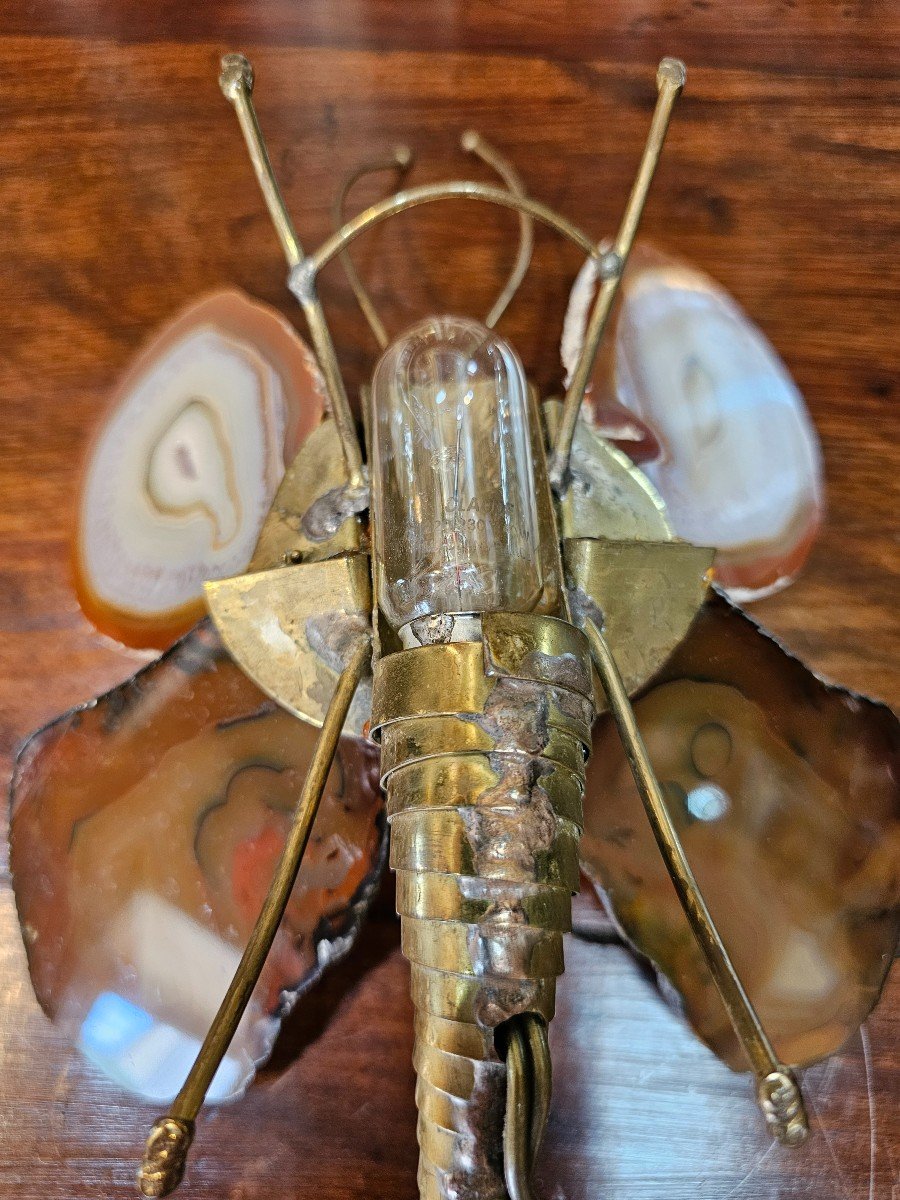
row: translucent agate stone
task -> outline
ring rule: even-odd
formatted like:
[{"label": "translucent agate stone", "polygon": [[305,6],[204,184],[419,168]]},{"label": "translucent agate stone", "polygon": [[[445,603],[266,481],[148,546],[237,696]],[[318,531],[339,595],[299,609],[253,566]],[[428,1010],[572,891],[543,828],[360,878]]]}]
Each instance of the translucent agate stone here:
[{"label": "translucent agate stone", "polygon": [[[19,755],[12,788],[11,859],[15,893],[36,997],[55,1024],[112,1078],[135,1094],[157,1101],[169,1100],[179,1090],[227,986],[262,904],[310,759],[317,731],[283,711],[260,692],[228,658],[205,621],[156,662],[92,704],[67,713],[31,737]],[[212,1100],[238,1095],[271,1047],[281,1018],[297,997],[355,938],[382,862],[383,824],[375,749],[359,739],[343,737],[286,916],[242,1025],[211,1087]]]},{"label": "translucent agate stone", "polygon": [[[900,725],[888,708],[822,682],[723,597],[714,595],[673,657],[635,702],[636,716],[690,862],[713,917],[766,1030],[785,1061],[802,1065],[833,1052],[859,1027],[876,1002],[896,948],[900,921]],[[593,755],[589,763],[582,859],[628,939],[657,965],[699,1036],[734,1069],[748,1067],[664,868],[611,720],[605,716],[595,725]]]},{"label": "translucent agate stone", "polygon": [[129,645],[164,647],[203,615],[202,582],[239,573],[246,567],[277,486],[305,436],[323,419],[325,390],[311,352],[282,314],[233,288],[205,295],[161,329],[141,351],[117,386],[108,413],[89,451],[79,503],[75,561],[77,590],[84,612],[99,628]]},{"label": "translucent agate stone", "polygon": [[[691,543],[717,547],[716,577],[738,601],[757,598],[787,585],[804,565],[825,513],[823,471],[820,444],[804,401],[788,370],[764,334],[722,287],[689,265],[639,242],[630,257],[621,286],[621,299],[595,380],[592,408],[601,431],[618,442],[642,468],[661,494],[676,532]],[[573,290],[563,354],[569,364],[578,345],[593,287],[590,271],[583,271]]]}]

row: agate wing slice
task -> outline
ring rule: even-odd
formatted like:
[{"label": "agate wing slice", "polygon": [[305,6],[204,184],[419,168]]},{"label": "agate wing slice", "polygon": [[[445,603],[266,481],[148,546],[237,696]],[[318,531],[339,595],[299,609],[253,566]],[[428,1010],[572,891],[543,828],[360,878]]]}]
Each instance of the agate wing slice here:
[{"label": "agate wing slice", "polygon": [[[227,986],[262,904],[319,732],[275,706],[227,657],[208,622],[203,622],[155,663],[97,701],[61,717],[32,737],[20,752],[12,787],[11,856],[15,892],[35,993],[52,1020],[116,1081],[139,1095],[161,1102],[172,1097],[181,1085]],[[381,869],[384,837],[376,751],[368,742],[344,737],[341,743],[286,917],[242,1025],[211,1088],[212,1100],[239,1094],[271,1047],[281,1017],[328,963],[351,946]]]},{"label": "agate wing slice", "polygon": [[279,481],[304,438],[323,419],[324,389],[312,354],[283,316],[234,289],[210,293],[186,309],[145,347],[119,384],[107,418],[89,453],[80,500],[75,560],[76,587],[84,612],[99,628],[129,645],[165,647],[203,614],[202,582],[235,574],[246,568]]},{"label": "agate wing slice", "polygon": [[[635,701],[636,716],[693,870],[742,980],[782,1060],[802,1065],[837,1050],[865,1019],[876,1002],[896,947],[900,920],[900,725],[888,708],[822,682],[723,597],[714,593],[675,655]],[[653,961],[681,999],[686,1016],[703,1040],[735,1070],[748,1067],[664,868],[611,720],[598,720],[588,775],[582,855],[584,869],[599,886],[628,939]]]},{"label": "agate wing slice", "polygon": [[[601,432],[617,441],[640,465],[661,494],[676,532],[691,543],[717,547],[717,577],[736,599],[747,601],[787,585],[804,564],[823,517],[824,491],[820,446],[803,398],[771,344],[726,291],[701,272],[640,243],[634,249],[622,281],[621,301],[605,356],[594,382],[593,409]],[[583,335],[583,321],[593,288],[591,264],[586,264],[573,290],[563,343],[563,360],[570,363]]]}]

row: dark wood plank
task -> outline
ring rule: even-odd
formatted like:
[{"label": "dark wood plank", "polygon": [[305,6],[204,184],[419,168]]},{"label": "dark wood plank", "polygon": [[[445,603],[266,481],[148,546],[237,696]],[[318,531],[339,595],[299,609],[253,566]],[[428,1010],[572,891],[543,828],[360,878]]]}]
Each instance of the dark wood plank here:
[{"label": "dark wood plank", "polygon": [[898,26],[897,9],[885,0],[813,0],[803,5],[795,0],[746,0],[737,14],[718,13],[710,0],[664,0],[647,13],[629,5],[609,5],[600,13],[592,0],[550,0],[537,6],[524,3],[414,5],[401,0],[370,0],[347,7],[328,0],[270,0],[263,6],[232,0],[187,8],[176,0],[162,0],[152,5],[96,5],[87,0],[72,0],[67,5],[12,6],[4,27],[11,33],[64,35],[129,42],[157,41],[181,43],[222,38],[265,45],[306,45],[361,50],[471,51],[514,58],[527,52],[576,64],[601,57],[616,62],[648,62],[672,52],[701,65],[725,63],[759,67],[766,72],[796,74],[832,71],[865,75],[890,74],[887,49]]},{"label": "dark wood plank", "polygon": [[[690,76],[646,215],[646,233],[715,274],[757,318],[797,376],[823,438],[830,498],[829,521],[803,579],[755,613],[821,671],[898,703],[897,547],[896,292],[889,271],[897,231],[896,34],[900,9],[889,3],[748,0],[738,8],[686,0],[641,7],[591,2],[411,5],[403,0],[228,1],[217,5],[0,2],[3,101],[0,245],[5,302],[0,311],[0,466],[4,503],[0,512],[0,750],[6,762],[28,729],[126,675],[141,659],[98,636],[79,614],[68,580],[68,540],[80,459],[113,382],[149,329],[204,289],[231,281],[294,315],[281,264],[229,111],[215,86],[219,54],[241,47],[257,64],[259,109],[299,228],[309,246],[329,232],[329,203],[342,175],[377,148],[405,139],[419,151],[418,180],[465,173],[456,136],[475,125],[513,157],[529,187],[594,232],[614,229],[652,108],[654,63],[663,52],[686,57]],[[900,1003],[896,976],[863,1038],[807,1075],[818,1136],[796,1155],[767,1146],[744,1078],[732,1076],[693,1040],[622,950],[571,940],[554,1040],[557,1099],[539,1174],[540,1195],[615,1200],[776,1200],[890,1200],[900,1154],[897,1039]],[[206,1120],[186,1192],[198,1198],[412,1197],[416,1154],[408,981],[387,897],[360,952],[313,997],[280,1042],[275,1063],[242,1103]],[[7,885],[0,915],[0,1195],[46,1200],[126,1197],[150,1111],[123,1096],[58,1040],[31,998]],[[512,255],[515,223],[501,213],[450,206],[417,214],[359,246],[358,261],[393,329],[434,307],[480,311],[488,305]],[[531,276],[504,325],[544,389],[559,387],[556,343],[577,255],[542,237]],[[329,272],[322,286],[345,371],[354,387],[367,377],[375,350],[338,272]],[[361,205],[379,193],[368,183],[354,200]]]}]

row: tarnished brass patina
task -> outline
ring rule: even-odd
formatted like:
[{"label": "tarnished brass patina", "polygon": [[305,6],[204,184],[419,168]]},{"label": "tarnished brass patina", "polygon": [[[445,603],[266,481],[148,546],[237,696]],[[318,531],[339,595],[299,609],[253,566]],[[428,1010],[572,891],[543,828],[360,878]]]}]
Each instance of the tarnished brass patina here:
[{"label": "tarnished brass patina", "polygon": [[[346,664],[346,653],[360,634],[369,632],[371,605],[369,558],[360,552],[361,534],[359,517],[342,505],[347,478],[336,422],[328,418],[306,440],[284,476],[263,526],[247,574],[205,584],[206,603],[227,649],[248,676],[289,711],[317,726],[322,724],[337,679]],[[369,713],[369,689],[363,682],[347,717],[347,732],[360,733]]]},{"label": "tarnished brass patina", "polygon": [[[571,923],[571,895],[578,887],[578,854],[585,761],[593,712],[591,671],[587,639],[568,622],[535,614],[489,613],[482,617],[482,641],[417,647],[383,657],[375,665],[372,730],[384,745],[383,778],[391,827],[391,864],[397,873],[403,949],[412,966],[416,1024],[415,1063],[418,1081],[421,1196],[505,1199],[513,1170],[524,1188],[549,1099],[549,1067],[542,1072],[537,1101],[543,1117],[522,1097],[547,1055],[539,1055],[528,1071],[519,1057],[514,1058],[513,1117],[508,1114],[506,1043],[496,1033],[506,1022],[527,1019],[524,1036],[553,1017],[556,978],[563,970],[562,935]],[[500,1150],[505,1138],[511,1147],[506,1168]]]},{"label": "tarnished brass patina", "polygon": [[[588,537],[627,541],[671,541],[676,535],[667,517],[664,502],[649,480],[624,453],[605,439],[583,419],[576,424],[570,462],[570,485],[558,502],[560,537],[565,540]],[[544,403],[543,410],[550,440],[556,435],[562,413],[560,401],[552,400]]]},{"label": "tarnished brass patina", "polygon": [[[356,641],[369,634],[371,605],[369,558],[364,554],[353,555],[261,571],[205,584],[207,604],[221,638],[234,659],[259,687],[291,712],[314,725],[322,724],[337,680]],[[368,717],[370,704],[367,687],[360,687],[347,716],[346,732],[360,733]]]},{"label": "tarnished brass patina", "polygon": [[708,588],[714,551],[675,540],[663,542],[579,538],[566,541],[563,546],[571,608],[577,615],[594,617],[601,625],[623,678],[627,694],[633,694],[657,672],[685,636],[703,602]]},{"label": "tarnished brass patina", "polygon": [[312,562],[358,551],[361,545],[360,522],[354,514],[341,508],[340,502],[347,479],[336,423],[328,418],[309,435],[286,471],[261,531],[248,571],[257,571],[301,561]]}]

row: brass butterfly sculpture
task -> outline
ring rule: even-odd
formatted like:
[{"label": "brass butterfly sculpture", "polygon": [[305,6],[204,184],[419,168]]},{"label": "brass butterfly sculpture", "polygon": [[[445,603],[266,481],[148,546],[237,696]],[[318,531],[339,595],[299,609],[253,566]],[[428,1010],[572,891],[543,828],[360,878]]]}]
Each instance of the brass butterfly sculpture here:
[{"label": "brass butterfly sculpture", "polygon": [[[677,540],[647,478],[581,419],[581,405],[685,72],[673,58],[659,64],[656,111],[620,230],[608,249],[523,191],[511,169],[504,188],[465,180],[411,188],[365,210],[311,254],[303,252],[277,187],[253,109],[250,63],[227,55],[220,85],[236,110],[260,186],[290,267],[288,284],[304,310],[332,409],[287,470],[246,574],[206,585],[211,617],[128,684],[42,729],[22,749],[13,783],[12,868],[32,976],[41,1004],[112,1077],[146,1095],[171,1098],[170,1076],[185,1080],[151,1135],[138,1181],[145,1196],[165,1196],[179,1184],[203,1099],[237,1093],[271,1047],[279,1016],[356,935],[384,859],[387,830],[415,1011],[420,1196],[427,1200],[526,1200],[550,1101],[549,1025],[580,868],[597,883],[626,937],[675,983],[694,1028],[731,1065],[753,1069],[760,1106],[774,1138],[797,1147],[809,1133],[795,1068],[837,1049],[875,1004],[897,941],[897,721],[885,707],[822,683],[710,586],[713,551]],[[317,273],[365,231],[404,209],[456,197],[515,209],[527,235],[512,278],[486,323],[455,316],[429,317],[390,343],[355,273],[350,276],[384,352],[362,397],[367,437],[365,461],[316,288]],[[491,330],[527,266],[533,220],[551,227],[597,261],[601,280],[579,359],[563,401],[540,401],[512,347]],[[829,985],[793,1004],[778,983],[801,936],[829,966]],[[771,935],[744,936],[742,921],[753,904],[767,913]]]}]

